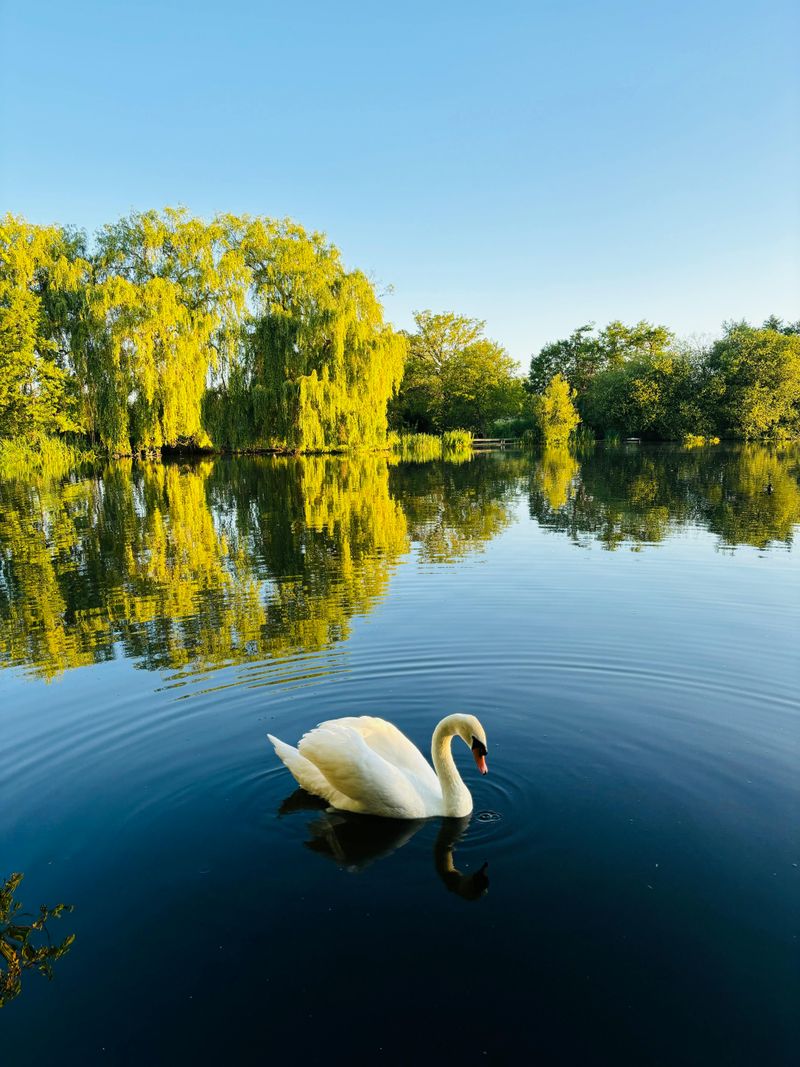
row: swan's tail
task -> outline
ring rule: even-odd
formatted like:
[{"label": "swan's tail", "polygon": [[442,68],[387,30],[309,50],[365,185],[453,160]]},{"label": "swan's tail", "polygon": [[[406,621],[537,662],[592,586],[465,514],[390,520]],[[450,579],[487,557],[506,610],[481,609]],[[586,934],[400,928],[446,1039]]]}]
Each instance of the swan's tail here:
[{"label": "swan's tail", "polygon": [[274,748],[276,753],[301,787],[310,793],[319,796],[332,803],[335,790],[317,767],[294,747],[269,734],[268,738]]}]

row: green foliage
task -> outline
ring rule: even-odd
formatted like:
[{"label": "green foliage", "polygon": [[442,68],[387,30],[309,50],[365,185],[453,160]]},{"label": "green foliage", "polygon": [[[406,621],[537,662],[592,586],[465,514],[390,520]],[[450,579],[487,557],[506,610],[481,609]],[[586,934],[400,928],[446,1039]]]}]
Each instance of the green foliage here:
[{"label": "green foliage", "polygon": [[658,352],[651,355],[638,356],[615,368],[605,371],[593,380],[584,397],[582,407],[587,423],[606,433],[614,432],[624,436],[648,436],[660,440],[681,439],[686,433],[709,429],[709,417],[704,403],[706,387],[703,371],[687,356],[679,352]]},{"label": "green foliage", "polygon": [[583,421],[602,436],[635,436],[660,440],[681,440],[692,434],[701,436],[732,435],[747,438],[796,436],[800,431],[800,340],[795,325],[772,317],[760,330],[743,323],[727,325],[723,338],[707,350],[680,345],[666,328],[642,322],[631,328],[615,321],[595,335],[589,327],[582,327],[565,340],[545,347],[532,361],[527,387],[541,396],[545,373],[559,371],[577,390],[576,403]]},{"label": "green foliage", "polygon": [[541,396],[537,397],[535,409],[539,434],[542,440],[551,445],[563,445],[567,443],[580,422],[580,417],[574,404],[575,391],[561,374],[555,374]]},{"label": "green foliage", "polygon": [[388,442],[394,455],[398,458],[403,460],[424,461],[442,458],[442,438],[437,435],[422,433],[404,433],[390,432]]},{"label": "green foliage", "polygon": [[461,429],[446,430],[442,436],[442,450],[444,455],[460,453],[469,453],[472,448],[473,436],[470,431]]},{"label": "green foliage", "polygon": [[521,412],[525,401],[525,392],[514,362],[501,346],[483,336],[485,323],[451,313],[435,314],[429,311],[415,313],[416,332],[410,336],[407,362],[398,398],[393,407],[393,423],[439,433],[462,426],[474,432],[483,432],[499,416],[512,416]]},{"label": "green foliage", "polygon": [[743,323],[728,326],[724,337],[714,345],[709,356],[709,369],[713,377],[718,410],[717,426],[721,429],[731,431],[747,439],[793,437],[800,433],[800,337],[793,329],[754,329]]},{"label": "green foliage", "polygon": [[643,320],[630,328],[617,320],[612,322],[595,336],[593,325],[584,325],[575,330],[568,338],[548,344],[531,360],[527,386],[531,392],[541,394],[555,375],[559,374],[566,379],[579,395],[583,394],[599,373],[622,366],[628,360],[638,357],[654,356],[666,350],[674,337],[664,326],[655,326]]},{"label": "green foliage", "polygon": [[54,325],[49,322],[47,311],[57,308],[59,295],[75,287],[79,271],[74,261],[75,245],[61,228],[35,226],[11,215],[0,218],[0,436],[22,435],[33,431],[67,431],[80,429],[76,400],[56,337]]},{"label": "green foliage", "polygon": [[156,452],[163,447],[311,452],[385,448],[389,414],[394,428],[436,434],[463,428],[471,432],[564,438],[564,400],[547,396],[554,381],[564,382],[583,423],[599,434],[682,440],[687,434],[777,438],[800,434],[800,324],[769,318],[760,329],[733,323],[709,350],[693,351],[678,343],[668,328],[642,321],[631,327],[615,320],[599,331],[586,324],[534,355],[524,383],[507,351],[484,335],[484,322],[451,313],[417,312],[415,332],[407,337],[386,324],[374,287],[362,272],[344,268],[339,251],[320,233],[309,233],[292,221],[224,214],[204,222],[180,208],[134,213],[102,228],[91,247],[82,234],[55,226],[35,226],[9,214],[0,219],[0,438],[81,433],[112,456]]},{"label": "green foliage", "polygon": [[[75,940],[75,934],[68,935],[61,943],[53,944],[47,930],[47,923],[72,910],[72,905],[58,904],[51,908],[42,905],[36,919],[22,912],[22,904],[15,899],[15,894],[24,877],[21,873],[14,873],[0,885],[0,1009],[21,993],[23,971],[36,970],[51,980],[53,976],[53,964],[67,953]],[[45,944],[40,944],[42,934],[47,939]]]},{"label": "green foliage", "polygon": [[406,340],[383,321],[383,312],[372,285],[361,271],[345,271],[338,250],[317,233],[309,234],[294,223],[244,219],[236,227],[236,239],[252,278],[251,298],[255,311],[249,321],[242,368],[244,391],[251,399],[254,442],[301,451],[384,447],[387,429],[386,407],[401,379],[406,351]]},{"label": "green foliage", "polygon": [[88,333],[85,344],[75,353],[76,368],[90,396],[100,439],[110,452],[119,454],[157,449],[184,441],[203,447],[211,443],[201,423],[201,406],[209,375],[220,359],[230,360],[232,344],[245,309],[247,274],[241,253],[229,244],[227,227],[219,219],[207,224],[180,210],[167,209],[163,212],[134,213],[103,229],[98,237],[91,282],[87,285]]},{"label": "green foliage", "polygon": [[0,228],[0,435],[11,436],[39,427],[49,432],[85,429],[114,455],[156,451],[163,446],[262,448],[303,451],[384,447],[387,427],[386,406],[401,381],[407,341],[383,321],[383,311],[372,285],[362,272],[344,270],[337,248],[291,222],[223,215],[207,223],[178,209],[130,214],[101,230],[90,254],[80,239],[56,228],[33,227],[8,215]]}]

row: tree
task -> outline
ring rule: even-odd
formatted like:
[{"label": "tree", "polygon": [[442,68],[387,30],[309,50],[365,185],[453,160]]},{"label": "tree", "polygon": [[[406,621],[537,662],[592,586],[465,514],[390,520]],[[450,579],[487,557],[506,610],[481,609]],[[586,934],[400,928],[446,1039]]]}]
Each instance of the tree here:
[{"label": "tree", "polygon": [[344,270],[339,251],[319,233],[308,234],[295,223],[259,219],[243,221],[239,243],[252,278],[252,302],[255,308],[245,352],[245,383],[252,391],[254,429],[257,440],[297,450],[383,446],[387,437],[387,403],[400,384],[406,355],[406,339],[384,322],[382,308],[373,286],[362,272]]},{"label": "tree", "polygon": [[65,231],[57,227],[36,226],[7,214],[0,222],[0,435],[5,436],[79,429],[76,399],[63,357],[46,314],[47,301],[54,302],[57,294],[74,287],[77,273],[74,261],[74,250]]},{"label": "tree", "polygon": [[788,335],[795,335],[800,334],[800,320],[786,323],[782,319],[772,314],[763,324],[762,329],[770,329]]},{"label": "tree", "polygon": [[596,430],[605,433],[611,431],[626,435],[649,436],[660,440],[681,439],[688,433],[710,433],[712,425],[708,404],[707,376],[703,364],[693,360],[689,354],[667,350],[638,356],[619,366],[605,370],[592,381],[583,398],[582,409],[585,421]]},{"label": "tree", "polygon": [[534,393],[542,393],[555,374],[561,374],[575,390],[580,400],[596,376],[606,370],[620,367],[630,360],[639,357],[653,356],[668,349],[674,337],[666,327],[653,325],[643,320],[630,327],[615,319],[594,337],[594,325],[585,325],[577,329],[567,338],[546,345],[531,361],[527,387]]},{"label": "tree", "polygon": [[772,328],[755,329],[744,323],[728,324],[724,337],[713,345],[709,358],[709,371],[713,377],[718,406],[718,421],[721,428],[732,430],[746,438],[791,436],[800,432],[800,335],[782,332]]},{"label": "tree", "polygon": [[439,432],[459,428],[482,432],[498,417],[518,415],[524,403],[524,393],[515,362],[503,347],[483,336],[485,323],[452,313],[433,314],[430,310],[415,313],[417,331],[409,339],[409,353],[398,399],[394,406],[395,420],[420,430]]},{"label": "tree", "polygon": [[603,369],[606,361],[604,352],[599,338],[592,336],[593,325],[585,325],[578,328],[567,338],[547,344],[531,360],[527,384],[530,391],[537,394],[543,393],[555,375],[560,374],[577,392],[582,393],[596,373]]},{"label": "tree", "polygon": [[211,444],[201,421],[201,406],[209,375],[245,311],[247,275],[241,254],[227,242],[227,229],[219,219],[207,224],[183,211],[168,208],[161,212],[134,213],[101,231],[87,288],[87,330],[74,356],[76,370],[90,396],[100,438],[109,450],[121,454],[189,441],[201,446]]},{"label": "tree", "polygon": [[548,445],[565,444],[580,422],[580,417],[573,402],[575,391],[561,374],[556,374],[551,380],[541,397],[537,398],[537,415],[541,436]]}]

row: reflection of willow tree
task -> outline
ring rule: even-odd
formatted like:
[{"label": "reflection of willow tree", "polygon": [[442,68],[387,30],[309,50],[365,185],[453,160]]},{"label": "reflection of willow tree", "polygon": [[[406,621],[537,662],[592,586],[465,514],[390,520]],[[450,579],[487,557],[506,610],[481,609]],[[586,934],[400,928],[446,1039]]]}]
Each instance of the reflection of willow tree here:
[{"label": "reflection of willow tree", "polygon": [[6,483],[0,486],[0,657],[8,663],[33,665],[38,674],[49,678],[66,668],[112,658],[119,642],[126,656],[151,669],[179,668],[191,664],[201,669],[299,650],[319,649],[348,635],[351,615],[369,611],[385,592],[391,565],[407,548],[406,522],[401,507],[389,495],[387,462],[382,456],[368,456],[344,461],[314,457],[298,460],[231,461],[216,471],[210,461],[191,466],[116,463],[101,478],[68,483]]},{"label": "reflection of willow tree", "polygon": [[210,491],[215,510],[229,516],[230,538],[248,558],[261,560],[276,583],[267,602],[263,631],[268,650],[275,655],[322,648],[349,635],[351,616],[368,613],[386,593],[392,564],[408,549],[407,524],[402,508],[390,495],[386,457],[367,454],[348,458],[313,456],[294,459],[242,459],[218,465]]},{"label": "reflection of willow tree", "polygon": [[798,460],[797,449],[774,453],[756,445],[730,450],[600,449],[585,456],[579,471],[571,454],[544,453],[530,478],[530,514],[543,526],[569,535],[576,544],[597,540],[611,550],[622,544],[637,545],[662,541],[671,529],[692,523],[719,534],[724,544],[764,547],[771,541],[791,542],[793,526],[800,523],[800,489],[797,478]]},{"label": "reflection of willow tree", "polygon": [[428,562],[450,562],[477,550],[511,524],[511,507],[518,494],[518,488],[527,464],[523,458],[497,454],[475,458],[467,464],[436,463],[401,465],[391,469],[392,490],[402,499],[412,538],[418,545],[421,558]]},{"label": "reflection of willow tree", "polygon": [[264,614],[248,560],[230,552],[224,538],[218,537],[205,498],[205,484],[211,465],[205,463],[189,471],[156,463],[132,468],[130,462],[110,466],[102,480],[34,484],[8,483],[2,486],[3,517],[0,521],[0,615],[4,624],[0,651],[7,662],[32,664],[39,674],[50,678],[64,669],[112,658],[114,643],[120,641],[126,654],[151,667],[179,666],[190,661],[213,662],[235,657],[258,630],[259,613]]}]

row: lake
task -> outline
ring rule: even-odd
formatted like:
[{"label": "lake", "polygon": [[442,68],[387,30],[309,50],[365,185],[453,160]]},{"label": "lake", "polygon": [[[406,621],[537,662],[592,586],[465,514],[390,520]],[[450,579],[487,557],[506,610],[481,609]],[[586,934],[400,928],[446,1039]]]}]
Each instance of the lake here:
[{"label": "lake", "polygon": [[[394,464],[383,456],[215,459],[157,464],[121,462],[59,482],[36,480],[0,484],[0,878],[25,873],[16,895],[28,910],[65,901],[75,910],[49,925],[53,938],[77,934],[50,981],[26,971],[20,994],[0,1011],[0,1042],[8,1065],[232,1063],[433,1063],[789,1064],[799,1047],[799,927],[800,453],[797,448],[600,445],[585,452],[491,453],[460,463]],[[395,722],[427,754],[436,721],[453,710],[477,714],[487,731],[489,775],[479,777],[464,744],[453,749],[476,804],[472,819],[406,823],[333,813],[300,792],[266,740],[267,731],[291,743],[326,717],[374,713]]]}]

